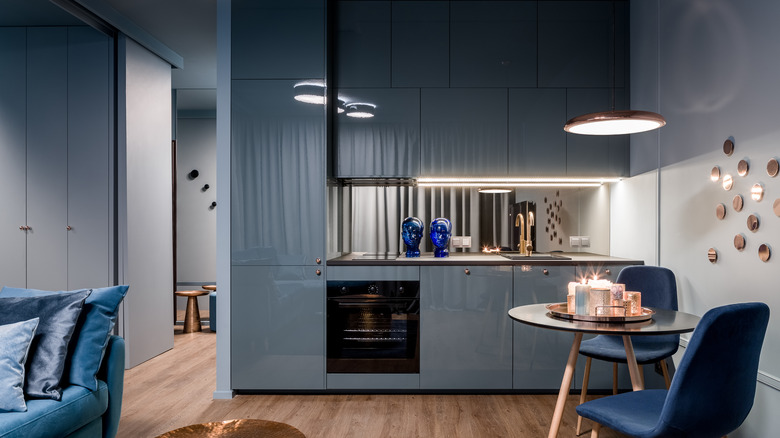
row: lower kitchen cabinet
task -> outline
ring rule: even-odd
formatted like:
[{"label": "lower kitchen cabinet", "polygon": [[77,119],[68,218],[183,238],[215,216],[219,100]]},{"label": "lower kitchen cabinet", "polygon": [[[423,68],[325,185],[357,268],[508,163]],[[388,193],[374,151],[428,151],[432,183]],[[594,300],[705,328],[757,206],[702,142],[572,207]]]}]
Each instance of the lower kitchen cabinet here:
[{"label": "lower kitchen cabinet", "polygon": [[323,267],[309,266],[233,266],[231,286],[231,356],[231,372],[232,388],[239,390],[312,390],[325,388],[325,276],[316,274]]},{"label": "lower kitchen cabinet", "polygon": [[[513,358],[513,388],[520,390],[557,390],[560,386],[568,356],[574,336],[572,333],[540,328],[517,322],[513,322],[514,353]],[[514,297],[513,306],[542,303],[566,302],[567,284],[575,278],[575,266],[568,266],[515,265],[514,270]]]},{"label": "lower kitchen cabinet", "polygon": [[420,316],[420,389],[512,389],[512,322],[507,313],[512,304],[512,266],[423,266],[420,270],[421,305]]}]

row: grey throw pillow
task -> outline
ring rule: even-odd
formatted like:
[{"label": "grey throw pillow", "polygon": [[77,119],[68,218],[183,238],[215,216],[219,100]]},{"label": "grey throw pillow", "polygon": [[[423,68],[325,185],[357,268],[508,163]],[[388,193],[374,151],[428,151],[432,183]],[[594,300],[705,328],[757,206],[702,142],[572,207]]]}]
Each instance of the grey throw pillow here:
[{"label": "grey throw pillow", "polygon": [[30,320],[11,324],[0,325],[0,412],[6,411],[11,412],[23,412],[27,410],[23,392],[23,387],[25,379],[25,365],[32,340],[39,322],[38,317]]},{"label": "grey throw pillow", "polygon": [[0,298],[0,325],[23,321],[38,317],[40,321],[27,359],[24,393],[30,398],[47,398],[57,400],[61,399],[60,383],[68,351],[68,346],[85,300],[91,291],[78,291],[80,292],[58,294],[34,297]]}]

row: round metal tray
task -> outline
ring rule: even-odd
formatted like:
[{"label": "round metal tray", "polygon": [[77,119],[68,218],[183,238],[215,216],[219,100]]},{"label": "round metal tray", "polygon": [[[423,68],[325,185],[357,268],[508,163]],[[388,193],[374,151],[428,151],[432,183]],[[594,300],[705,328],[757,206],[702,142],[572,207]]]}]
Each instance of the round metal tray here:
[{"label": "round metal tray", "polygon": [[563,319],[593,322],[620,323],[646,321],[651,319],[656,312],[650,308],[642,307],[642,314],[638,315],[622,316],[606,316],[584,315],[573,314],[567,312],[567,303],[555,303],[547,304],[546,307],[552,316]]}]

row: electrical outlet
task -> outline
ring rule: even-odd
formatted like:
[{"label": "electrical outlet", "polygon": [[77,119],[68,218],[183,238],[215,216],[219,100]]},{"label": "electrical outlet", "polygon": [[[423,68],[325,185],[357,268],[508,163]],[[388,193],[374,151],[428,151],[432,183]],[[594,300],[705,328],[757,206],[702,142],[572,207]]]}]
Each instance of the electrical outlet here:
[{"label": "electrical outlet", "polygon": [[570,236],[570,246],[573,247],[579,247],[581,243],[581,240],[579,236]]},{"label": "electrical outlet", "polygon": [[589,236],[580,236],[580,243],[582,247],[590,247],[590,240]]},{"label": "electrical outlet", "polygon": [[471,248],[471,236],[452,236],[451,243],[453,248]]},{"label": "electrical outlet", "polygon": [[471,236],[463,236],[462,239],[462,247],[465,248],[471,248]]}]

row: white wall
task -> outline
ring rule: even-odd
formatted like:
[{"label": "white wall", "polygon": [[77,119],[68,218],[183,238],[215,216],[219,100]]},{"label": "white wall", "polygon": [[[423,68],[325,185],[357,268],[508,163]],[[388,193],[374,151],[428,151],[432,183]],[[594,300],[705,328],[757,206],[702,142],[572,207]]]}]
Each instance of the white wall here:
[{"label": "white wall", "polygon": [[130,288],[124,301],[121,317],[121,329],[127,345],[126,361],[127,367],[133,367],[173,347],[172,313],[173,309],[172,208],[171,115],[171,96],[170,65],[131,40],[120,35],[118,52],[119,70],[118,87],[121,91],[118,101],[118,190],[119,280],[121,284],[129,284]]},{"label": "white wall", "polygon": [[[668,125],[650,137],[640,133],[632,138],[632,156],[645,158],[632,161],[632,174],[647,172],[655,156],[655,169],[660,165],[658,189],[649,180],[653,172],[628,181],[626,193],[614,192],[612,235],[637,236],[623,244],[613,243],[613,255],[629,255],[631,245],[647,245],[644,233],[653,233],[654,221],[632,218],[631,209],[657,197],[659,264],[673,270],[677,277],[681,311],[701,315],[711,308],[729,303],[751,301],[765,301],[773,310],[762,352],[755,405],[743,427],[730,436],[739,437],[774,436],[780,428],[780,418],[776,415],[780,402],[780,297],[777,293],[779,253],[766,264],[758,259],[757,248],[762,242],[780,250],[780,220],[772,211],[772,204],[780,195],[780,178],[767,177],[765,166],[770,157],[777,157],[780,140],[780,88],[776,85],[780,72],[780,59],[776,56],[780,30],[776,25],[776,17],[780,15],[780,3],[768,0],[746,2],[738,0],[633,0],[631,4],[632,109],[658,109],[668,119]],[[710,171],[716,165],[735,176],[734,188],[727,192],[709,179]],[[765,199],[758,203],[749,199],[749,187],[761,182],[766,190]],[[746,217],[753,212],[761,218],[761,229],[753,234],[746,229]],[[736,165],[741,158],[750,161],[751,170],[747,177],[736,176]],[[738,232],[746,236],[748,244],[742,253],[733,247],[733,238]],[[722,151],[722,144],[729,137],[735,138],[735,154],[728,158]],[[732,197],[738,193],[745,197],[745,209],[737,213],[731,206]],[[720,202],[728,207],[726,218],[720,222],[715,216],[715,208]],[[719,261],[713,265],[707,259],[707,250],[712,247],[719,252]]]}]

